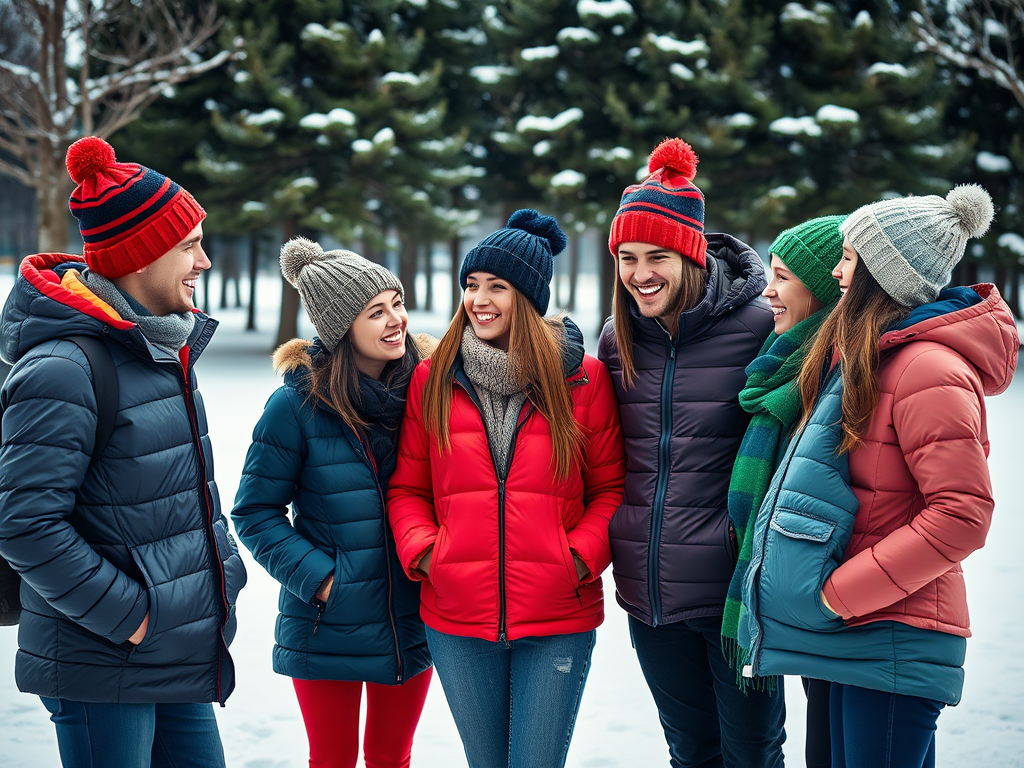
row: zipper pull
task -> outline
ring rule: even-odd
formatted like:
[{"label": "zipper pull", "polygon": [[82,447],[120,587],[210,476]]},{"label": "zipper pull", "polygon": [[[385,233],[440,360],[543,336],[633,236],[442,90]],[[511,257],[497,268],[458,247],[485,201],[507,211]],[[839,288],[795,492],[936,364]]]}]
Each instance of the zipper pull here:
[{"label": "zipper pull", "polygon": [[510,649],[511,645],[507,638],[506,632],[503,629],[499,634],[498,642],[504,642],[506,649]]},{"label": "zipper pull", "polygon": [[326,607],[326,605],[324,602],[317,600],[316,604],[317,608],[317,615],[313,626],[312,633],[315,636],[317,633],[320,622]]},{"label": "zipper pull", "polygon": [[398,673],[397,676],[396,680],[397,684],[402,684],[403,680],[403,677],[401,673]]}]

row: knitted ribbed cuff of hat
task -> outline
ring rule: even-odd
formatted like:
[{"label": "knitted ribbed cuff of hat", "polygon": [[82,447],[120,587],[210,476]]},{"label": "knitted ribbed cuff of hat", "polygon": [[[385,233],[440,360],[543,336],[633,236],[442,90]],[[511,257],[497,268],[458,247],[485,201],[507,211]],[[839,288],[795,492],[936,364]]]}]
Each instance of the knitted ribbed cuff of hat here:
[{"label": "knitted ribbed cuff of hat", "polygon": [[697,228],[676,223],[669,215],[660,215],[636,211],[620,213],[613,221],[609,238],[609,248],[616,257],[619,244],[627,242],[646,243],[677,252],[695,262],[702,267],[706,266],[707,239]]},{"label": "knitted ribbed cuff of hat", "polygon": [[841,231],[882,289],[899,304],[906,307],[915,307],[935,300],[942,286],[948,282],[948,274],[944,283],[937,285],[926,281],[903,256],[883,229],[868,205],[852,213],[841,227]]},{"label": "knitted ribbed cuff of hat", "polygon": [[102,247],[87,243],[84,252],[87,263],[92,271],[111,279],[116,279],[141,269],[165,255],[183,240],[206,216],[206,212],[188,192],[182,189],[176,199],[138,229],[130,230],[119,239],[104,240]]},{"label": "knitted ribbed cuff of hat", "polygon": [[785,265],[823,305],[829,305],[841,297],[838,282],[832,275],[832,271],[842,256],[843,236],[840,231],[840,225],[846,219],[846,215],[831,215],[810,220],[780,233],[770,246],[770,254],[777,256]]}]

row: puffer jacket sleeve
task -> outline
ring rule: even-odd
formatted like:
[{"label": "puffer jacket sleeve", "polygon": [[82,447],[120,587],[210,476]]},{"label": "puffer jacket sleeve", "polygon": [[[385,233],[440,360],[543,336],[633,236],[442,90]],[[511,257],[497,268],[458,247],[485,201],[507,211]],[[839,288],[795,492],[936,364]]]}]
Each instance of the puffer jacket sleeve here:
[{"label": "puffer jacket sleeve", "polygon": [[304,460],[305,439],[297,410],[301,404],[299,394],[289,387],[280,387],[268,400],[264,412],[254,430],[252,443],[247,453],[242,476],[231,515],[240,539],[257,561],[270,575],[301,600],[310,602],[321,585],[334,570],[334,558],[297,532],[288,519],[288,506],[294,499]]},{"label": "puffer jacket sleeve", "polygon": [[584,514],[579,524],[567,533],[570,548],[583,562],[590,572],[583,583],[596,580],[611,561],[611,551],[609,541],[609,522],[622,501],[625,478],[625,454],[618,407],[610,376],[604,364],[588,356],[584,361],[590,382],[586,387],[591,400],[584,409],[581,424],[586,440],[583,454]]},{"label": "puffer jacket sleeve", "polygon": [[846,619],[869,614],[899,601],[935,580],[984,544],[994,507],[984,434],[983,387],[976,371],[956,354],[935,348],[919,354],[908,364],[897,385],[893,405],[893,426],[907,465],[927,504],[912,520],[841,565],[826,583],[824,591],[829,604]]},{"label": "puffer jacket sleeve", "polygon": [[118,644],[128,640],[141,625],[149,607],[145,588],[95,551],[69,522],[79,488],[87,471],[95,441],[97,405],[84,354],[70,342],[57,342],[49,356],[29,357],[14,371],[6,385],[0,454],[0,554],[19,572],[27,584],[56,609],[81,626]]},{"label": "puffer jacket sleeve", "polygon": [[421,364],[415,370],[408,389],[405,420],[402,427],[395,471],[390,480],[388,494],[388,516],[395,538],[398,557],[409,577],[415,580],[424,580],[424,574],[415,568],[427,550],[434,545],[439,530],[435,512],[430,463],[430,437],[425,430],[422,409],[422,397],[429,369],[429,361]]}]

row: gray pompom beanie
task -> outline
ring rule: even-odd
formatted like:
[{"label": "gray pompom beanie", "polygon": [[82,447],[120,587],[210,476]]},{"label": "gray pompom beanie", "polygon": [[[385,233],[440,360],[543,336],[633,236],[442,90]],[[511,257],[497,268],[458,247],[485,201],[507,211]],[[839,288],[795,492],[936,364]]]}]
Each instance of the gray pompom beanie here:
[{"label": "gray pompom beanie", "polygon": [[322,344],[328,351],[332,351],[370,300],[385,290],[395,290],[404,298],[404,288],[398,278],[384,267],[368,260],[353,252],[345,250],[324,251],[319,244],[302,237],[295,237],[281,248],[280,261],[282,274],[299,292],[308,315],[314,326]]},{"label": "gray pompom beanie", "polygon": [[986,232],[994,216],[993,204],[989,194],[980,185],[958,185],[943,198],[935,195],[902,197],[865,205],[849,216],[840,229],[869,271],[886,293],[903,306],[914,307],[934,301],[943,287],[949,283],[952,269],[964,256],[968,238],[981,236]]}]

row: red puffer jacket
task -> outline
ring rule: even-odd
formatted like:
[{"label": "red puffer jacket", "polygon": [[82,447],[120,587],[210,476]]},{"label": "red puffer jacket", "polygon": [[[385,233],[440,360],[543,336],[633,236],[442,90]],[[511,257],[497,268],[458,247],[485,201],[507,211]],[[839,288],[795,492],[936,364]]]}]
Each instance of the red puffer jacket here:
[{"label": "red puffer jacket", "polygon": [[852,626],[887,619],[966,637],[970,636],[965,586],[960,561],[984,544],[994,506],[987,462],[989,448],[984,397],[1006,390],[1015,370],[1020,341],[1011,313],[993,285],[972,286],[981,301],[883,335],[880,341],[881,361],[878,374],[880,397],[861,448],[849,454],[851,483],[860,503],[853,534],[842,564],[825,584],[824,593],[830,605]]},{"label": "red puffer jacket", "polygon": [[[586,438],[582,463],[574,466],[566,479],[557,478],[552,463],[553,448],[548,424],[527,399],[521,412],[506,481],[500,486],[474,391],[458,361],[454,365],[450,422],[451,452],[439,453],[436,442],[424,429],[421,399],[431,361],[421,363],[411,379],[396,468],[388,492],[389,516],[401,562],[413,580],[424,576],[412,567],[433,544],[429,581],[424,581],[421,593],[421,618],[435,631],[493,641],[590,631],[604,620],[601,572],[611,563],[608,523],[622,500],[625,471],[623,440],[613,386],[604,364],[588,355],[569,377],[575,415]],[[571,554],[576,553],[591,572],[581,585]]]}]

